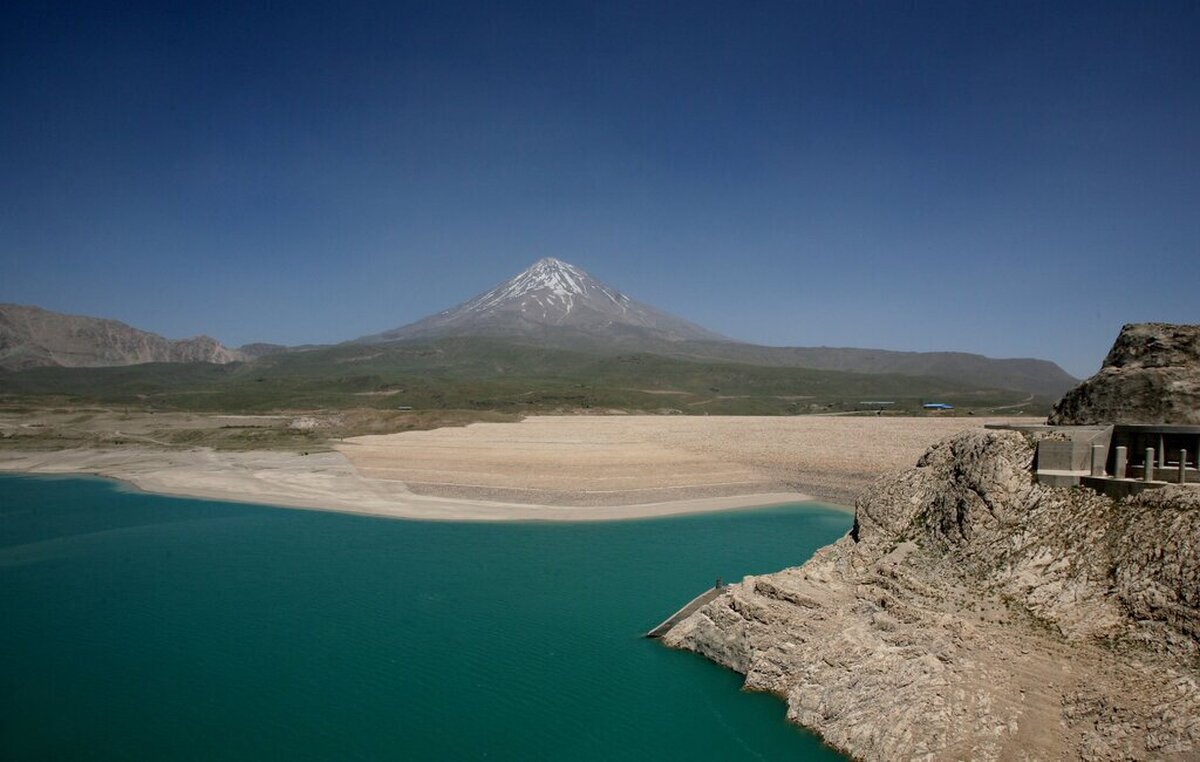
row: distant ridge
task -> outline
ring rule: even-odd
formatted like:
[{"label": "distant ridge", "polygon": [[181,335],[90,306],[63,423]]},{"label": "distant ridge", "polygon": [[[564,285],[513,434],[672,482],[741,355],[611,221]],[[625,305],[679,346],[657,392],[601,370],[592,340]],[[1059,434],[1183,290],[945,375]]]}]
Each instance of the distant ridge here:
[{"label": "distant ridge", "polygon": [[832,347],[771,347],[740,343],[702,344],[688,342],[673,348],[673,354],[701,359],[718,359],[770,366],[801,367],[819,370],[847,371],[862,373],[892,373],[915,376],[935,376],[970,384],[982,388],[1003,388],[1051,397],[1059,396],[1077,384],[1078,380],[1051,361],[1032,358],[992,358],[977,354],[961,352],[911,352],[890,350]]},{"label": "distant ridge", "polygon": [[244,359],[240,353],[227,348],[211,337],[203,336],[180,340],[170,340],[156,334],[140,330],[116,320],[63,314],[32,306],[0,303],[0,369],[19,370],[40,367],[97,367],[130,365],[157,362],[201,362],[222,364]]}]

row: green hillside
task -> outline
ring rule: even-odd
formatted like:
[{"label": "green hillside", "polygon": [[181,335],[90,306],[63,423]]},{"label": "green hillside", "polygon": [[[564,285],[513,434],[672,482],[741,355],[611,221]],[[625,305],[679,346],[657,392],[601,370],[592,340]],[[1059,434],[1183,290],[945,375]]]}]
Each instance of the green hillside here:
[{"label": "green hillside", "polygon": [[936,399],[966,410],[985,411],[1006,405],[1034,413],[1048,411],[1051,400],[1017,392],[982,388],[929,376],[854,373],[716,361],[694,361],[646,353],[615,354],[533,347],[480,338],[449,338],[428,342],[388,344],[356,344],[269,355],[250,362],[223,365],[159,363],[107,368],[40,368],[0,374],[0,393],[10,402],[52,402],[124,404],[163,409],[206,411],[255,411],[348,408],[525,412],[608,410],[675,412],[686,414],[793,414],[863,409],[862,401],[883,400],[895,402],[888,410],[918,411],[922,401]]}]

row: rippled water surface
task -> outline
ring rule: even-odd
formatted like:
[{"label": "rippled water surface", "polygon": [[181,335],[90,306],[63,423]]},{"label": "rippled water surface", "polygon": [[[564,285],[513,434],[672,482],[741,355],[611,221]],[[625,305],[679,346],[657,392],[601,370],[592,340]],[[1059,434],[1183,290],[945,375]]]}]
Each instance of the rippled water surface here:
[{"label": "rippled water surface", "polygon": [[838,759],[812,736],[786,723],[781,700],[740,691],[741,677],[694,655],[669,650],[639,635],[709,584],[799,563],[850,528],[847,513],[810,506],[664,519],[582,524],[491,524],[408,522],[138,494],[101,479],[0,477],[0,758],[5,759],[651,759]]}]

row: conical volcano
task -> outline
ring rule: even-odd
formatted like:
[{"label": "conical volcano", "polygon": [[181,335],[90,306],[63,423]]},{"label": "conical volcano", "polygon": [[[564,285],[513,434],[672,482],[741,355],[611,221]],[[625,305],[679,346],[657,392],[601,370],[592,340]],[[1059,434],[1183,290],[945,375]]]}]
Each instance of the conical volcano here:
[{"label": "conical volcano", "polygon": [[542,258],[516,276],[457,306],[408,325],[362,339],[366,341],[386,341],[470,335],[554,340],[579,335],[602,340],[628,340],[638,338],[673,341],[728,341],[725,337],[634,300],[575,266],[554,258]]}]

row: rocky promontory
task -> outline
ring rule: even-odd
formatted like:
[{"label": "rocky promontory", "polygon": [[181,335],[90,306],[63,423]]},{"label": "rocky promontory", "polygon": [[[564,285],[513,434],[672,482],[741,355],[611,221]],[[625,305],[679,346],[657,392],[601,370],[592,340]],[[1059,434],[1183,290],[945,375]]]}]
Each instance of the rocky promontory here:
[{"label": "rocky promontory", "polygon": [[[746,675],[746,686],[785,698],[790,719],[820,733],[829,743],[859,759],[1200,759],[1200,487],[1170,484],[1120,501],[1087,489],[1051,487],[1034,480],[1033,467],[1039,438],[1062,433],[1034,429],[966,431],[931,447],[911,470],[881,479],[858,498],[853,531],[802,565],[775,574],[746,578],[665,633],[664,643],[697,652]],[[1200,423],[1200,326],[1125,325],[1101,371],[1058,402],[1051,424]]]},{"label": "rocky promontory", "polygon": [[1066,394],[1055,407],[1048,422],[1055,424],[1144,423],[1181,424],[1200,424],[1200,325],[1144,323],[1125,325],[1104,361],[1100,371]]},{"label": "rocky promontory", "polygon": [[1195,759],[1200,753],[1200,490],[1171,486],[1119,502],[1084,489],[1051,488],[1034,482],[1031,471],[1036,441],[1019,431],[967,431],[932,447],[911,470],[879,481],[857,500],[854,530],[800,567],[743,580],[665,634],[665,644],[698,652],[745,675],[747,688],[771,692],[787,700],[788,718],[820,733],[832,746],[863,759]]}]

